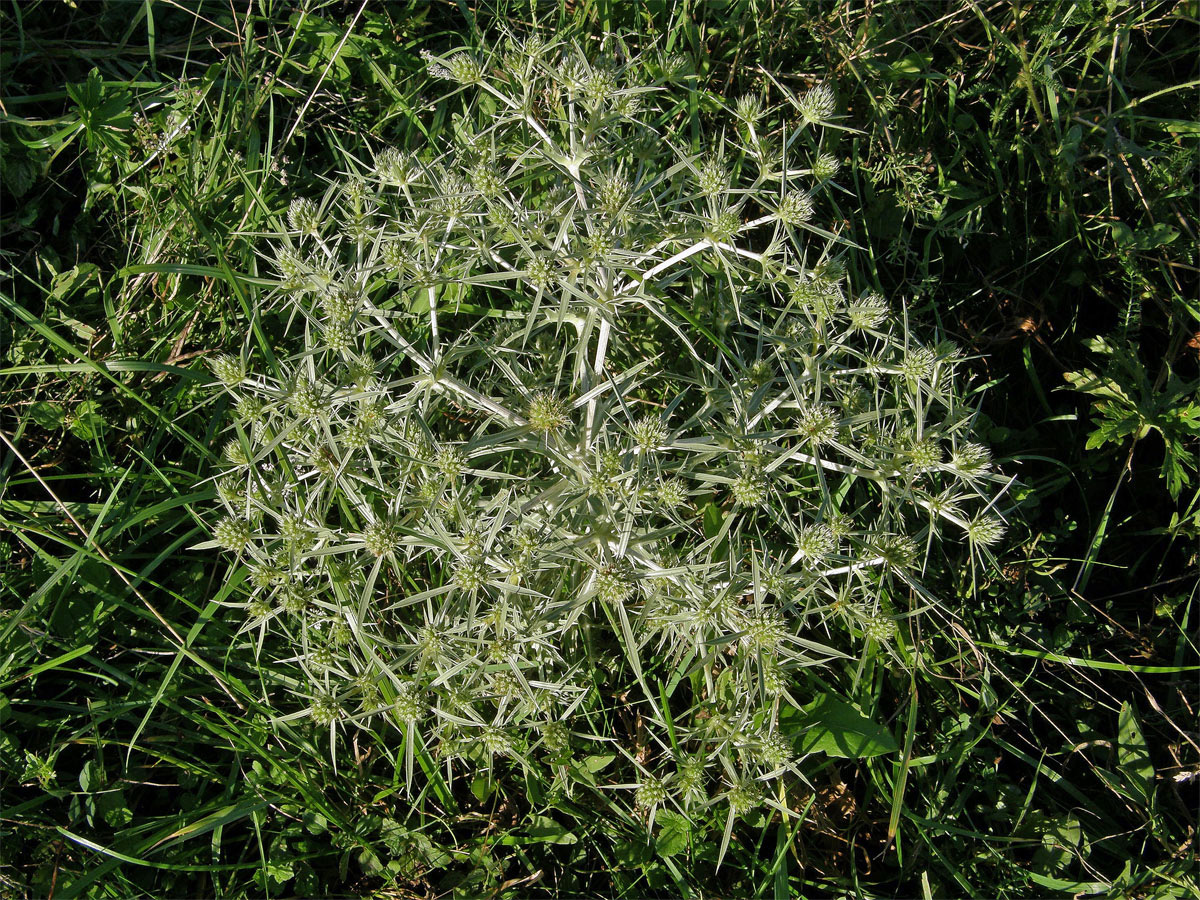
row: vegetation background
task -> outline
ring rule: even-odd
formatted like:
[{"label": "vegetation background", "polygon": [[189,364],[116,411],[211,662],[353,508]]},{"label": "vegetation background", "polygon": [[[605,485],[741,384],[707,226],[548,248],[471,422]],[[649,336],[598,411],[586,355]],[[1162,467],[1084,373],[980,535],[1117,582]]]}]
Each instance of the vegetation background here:
[{"label": "vegetation background", "polygon": [[[797,3],[748,0],[585,2],[30,2],[0,11],[0,896],[777,896],[1196,896],[1200,775],[1197,602],[1200,303],[1197,298],[1198,4],[1096,0]],[[883,727],[897,749],[863,760],[816,753],[804,763],[812,788],[802,822],[764,815],[742,823],[719,871],[714,862],[724,814],[648,834],[592,808],[499,804],[485,782],[450,813],[411,808],[388,753],[362,745],[334,771],[315,731],[273,728],[265,699],[285,684],[271,667],[229,652],[235,628],[218,604],[236,590],[212,552],[193,552],[212,491],[201,486],[222,443],[203,360],[240,343],[252,314],[256,235],[349,154],[389,144],[415,148],[449,124],[419,55],[534,22],[581,37],[613,31],[684,54],[695,73],[686,111],[698,136],[708,114],[774,76],[797,91],[829,79],[854,135],[843,160],[844,228],[866,250],[849,258],[851,285],[909,303],[909,316],[967,348],[982,382],[982,435],[1019,481],[997,568],[973,567],[965,550],[942,589],[961,612],[951,631],[923,635],[915,673],[876,664],[866,679],[829,677],[828,690]]]}]

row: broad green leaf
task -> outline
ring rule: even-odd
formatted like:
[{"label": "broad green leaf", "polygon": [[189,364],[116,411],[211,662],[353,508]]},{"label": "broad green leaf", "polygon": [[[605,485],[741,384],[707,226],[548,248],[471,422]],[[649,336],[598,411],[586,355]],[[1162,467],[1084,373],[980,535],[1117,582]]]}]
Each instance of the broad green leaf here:
[{"label": "broad green leaf", "polygon": [[1121,707],[1118,719],[1118,737],[1117,748],[1119,768],[1129,789],[1148,806],[1153,798],[1155,772],[1135,708],[1128,702],[1124,702]]},{"label": "broad green leaf", "polygon": [[674,855],[686,849],[691,839],[691,823],[686,817],[674,811],[665,809],[659,811],[656,816],[659,829],[655,844],[656,849],[659,855],[664,857]]},{"label": "broad green leaf", "polygon": [[542,815],[537,815],[532,818],[531,823],[526,832],[530,840],[537,842],[559,844],[575,844],[579,838],[570,830],[550,817]]},{"label": "broad green leaf", "polygon": [[899,751],[899,746],[895,738],[885,726],[869,719],[854,707],[828,694],[824,694],[805,708],[802,723],[807,729],[801,739],[799,747],[801,753],[823,752],[831,756],[854,759],[873,757]]}]

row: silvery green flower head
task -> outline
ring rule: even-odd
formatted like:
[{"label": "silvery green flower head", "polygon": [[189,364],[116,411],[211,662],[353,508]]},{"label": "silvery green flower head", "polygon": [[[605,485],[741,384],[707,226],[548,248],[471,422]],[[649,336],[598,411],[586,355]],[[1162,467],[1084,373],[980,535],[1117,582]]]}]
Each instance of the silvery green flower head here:
[{"label": "silvery green flower head", "polygon": [[[618,696],[655,751],[597,772],[595,790],[646,820],[667,807],[693,812],[718,803],[735,819],[770,801],[761,785],[799,783],[784,708],[811,700],[814,670],[856,666],[869,651],[904,660],[895,626],[949,606],[921,582],[951,544],[982,564],[1002,547],[1004,510],[997,508],[998,466],[972,433],[967,388],[952,349],[911,322],[900,300],[871,294],[839,260],[855,250],[823,216],[838,156],[835,95],[825,84],[796,97],[775,82],[706,121],[697,142],[680,117],[676,65],[649,46],[640,56],[615,39],[584,45],[547,35],[426,55],[427,68],[445,87],[454,137],[438,134],[412,153],[385,136],[368,164],[350,157],[321,198],[289,198],[262,250],[276,274],[257,301],[287,327],[274,365],[234,350],[210,363],[231,430],[217,445],[211,546],[249,573],[228,601],[264,659],[281,646],[277,666],[294,668],[295,697],[274,701],[339,747],[401,732],[405,743],[454,760],[449,778],[543,766],[550,778],[576,755],[628,740],[598,704]],[[417,797],[425,771],[406,759],[405,789]],[[669,683],[683,665],[690,673],[666,702],[654,686]],[[804,128],[775,114],[795,105]]]}]

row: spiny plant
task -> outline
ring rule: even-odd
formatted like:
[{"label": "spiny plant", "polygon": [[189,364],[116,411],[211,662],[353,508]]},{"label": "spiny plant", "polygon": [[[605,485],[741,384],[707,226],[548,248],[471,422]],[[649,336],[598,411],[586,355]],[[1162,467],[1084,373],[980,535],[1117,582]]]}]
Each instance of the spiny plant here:
[{"label": "spiny plant", "polygon": [[[780,105],[749,96],[721,114],[699,153],[689,150],[675,114],[681,63],[607,38],[598,53],[535,38],[426,58],[431,72],[458,85],[464,96],[451,141],[413,153],[389,146],[332,181],[321,198],[295,198],[268,247],[279,278],[261,303],[287,313],[297,352],[269,368],[248,352],[216,358],[211,367],[236,416],[217,483],[222,510],[212,532],[247,582],[244,635],[281,637],[302,677],[283,719],[309,718],[331,736],[390,722],[401,733],[410,787],[418,757],[425,777],[452,779],[500,764],[543,773],[556,790],[611,789],[631,818],[653,822],[657,810],[727,809],[725,845],[736,817],[767,804],[791,815],[778,798],[797,773],[796,737],[781,726],[781,710],[805,703],[805,670],[879,651],[907,665],[910,620],[949,609],[921,583],[940,540],[968,541],[983,555],[1001,536],[989,451],[971,438],[971,411],[952,345],[918,339],[903,313],[877,295],[850,292],[838,255],[846,243],[818,224],[822,198],[838,173],[836,96],[826,84],[796,95],[779,85]],[[573,757],[605,747],[624,756],[606,784],[570,765]]]}]

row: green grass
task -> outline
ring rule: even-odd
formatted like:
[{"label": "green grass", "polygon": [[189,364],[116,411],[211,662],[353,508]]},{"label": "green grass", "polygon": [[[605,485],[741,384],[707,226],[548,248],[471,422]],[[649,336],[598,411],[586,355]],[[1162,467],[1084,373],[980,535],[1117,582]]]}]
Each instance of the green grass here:
[{"label": "green grass", "polygon": [[286,355],[281,320],[253,315],[261,233],[275,229],[292,196],[318,194],[346,154],[365,160],[384,143],[415,149],[450,127],[452,109],[426,77],[418,51],[453,47],[495,22],[527,22],[530,4],[513,2],[485,14],[457,4],[266,4],[129,4],[14,3],[0,11],[0,378],[0,891],[5,896],[409,896],[453,890],[464,896],[1072,896],[1186,897],[1197,891],[1197,539],[1197,347],[1197,7],[1192,3],[875,3],[869,16],[840,4],[696,3],[536,5],[546,18],[587,34],[616,29],[687,55],[698,76],[676,113],[697,136],[713,110],[776,80],[794,93],[828,77],[851,124],[836,215],[861,250],[847,256],[852,284],[907,301],[910,318],[966,347],[980,382],[978,425],[1015,481],[1005,502],[1013,526],[993,565],[947,550],[938,591],[956,617],[925,622],[910,672],[879,656],[822,675],[825,689],[886,729],[897,749],[864,759],[816,750],[803,764],[811,789],[788,797],[801,819],[764,814],[741,825],[718,872],[723,809],[647,831],[583,795],[564,803],[506,770],[449,795],[434,777],[419,804],[406,799],[404,750],[392,735],[361,736],[333,769],[326,735],[300,721],[278,723],[275,701],[292,690],[295,673],[248,649],[222,601],[239,594],[215,552],[188,549],[202,540],[223,425],[202,361],[224,350]]}]

